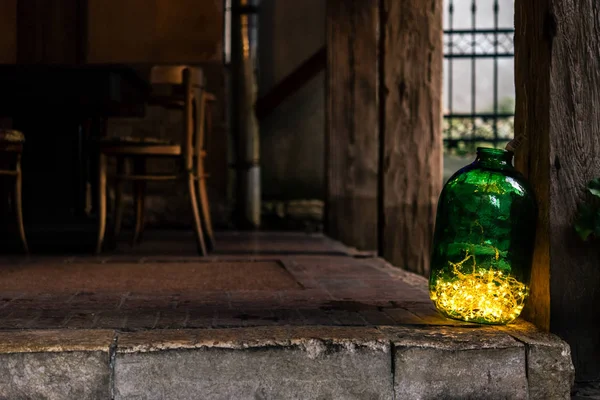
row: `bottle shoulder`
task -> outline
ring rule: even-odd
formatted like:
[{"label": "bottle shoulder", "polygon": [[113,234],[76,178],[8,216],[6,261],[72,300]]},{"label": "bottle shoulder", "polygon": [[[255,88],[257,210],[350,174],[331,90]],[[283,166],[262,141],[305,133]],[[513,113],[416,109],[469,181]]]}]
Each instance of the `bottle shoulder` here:
[{"label": "bottle shoulder", "polygon": [[511,193],[514,195],[526,197],[533,197],[533,191],[524,176],[512,166],[501,168],[490,168],[473,163],[464,167],[458,171],[448,180],[443,189],[442,195],[454,192],[458,193],[466,190],[471,193],[476,191],[479,192],[478,187],[485,192],[497,192],[497,194]]}]

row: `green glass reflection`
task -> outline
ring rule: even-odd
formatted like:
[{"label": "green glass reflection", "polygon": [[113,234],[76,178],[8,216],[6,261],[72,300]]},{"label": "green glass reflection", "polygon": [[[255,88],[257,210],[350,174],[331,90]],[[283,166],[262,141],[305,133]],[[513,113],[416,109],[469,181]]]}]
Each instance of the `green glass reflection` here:
[{"label": "green glass reflection", "polygon": [[489,324],[503,324],[513,321],[521,312],[528,294],[537,214],[537,209],[533,192],[524,178],[512,165],[513,153],[505,150],[478,147],[476,160],[453,175],[446,184],[441,194],[438,206],[432,256],[429,286],[431,299],[442,314],[450,318]]}]

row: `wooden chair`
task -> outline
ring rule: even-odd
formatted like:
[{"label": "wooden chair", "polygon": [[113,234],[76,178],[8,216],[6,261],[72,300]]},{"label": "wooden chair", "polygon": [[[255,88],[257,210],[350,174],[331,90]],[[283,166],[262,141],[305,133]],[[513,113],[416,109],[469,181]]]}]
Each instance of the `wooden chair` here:
[{"label": "wooden chair", "polygon": [[[123,182],[132,180],[134,187],[135,226],[133,237],[133,244],[139,242],[144,228],[144,204],[146,181],[158,181],[177,180],[187,183],[192,211],[198,251],[200,255],[206,255],[208,250],[214,248],[214,239],[206,187],[206,174],[204,168],[204,160],[206,153],[203,148],[206,132],[211,130],[210,112],[207,112],[208,105],[215,100],[214,96],[205,91],[203,74],[201,69],[184,66],[158,66],[152,68],[150,80],[153,87],[170,87],[173,93],[163,96],[154,95],[150,103],[181,110],[183,114],[183,122],[182,143],[176,144],[163,140],[148,138],[141,139],[127,138],[107,138],[100,143],[99,182],[99,225],[96,252],[101,253],[106,229],[107,207],[107,157],[112,156],[117,158],[117,172],[115,176],[115,211],[114,234],[119,235],[123,213]],[[179,159],[180,169],[172,174],[149,174],[146,170],[146,160],[154,157],[166,157]]]},{"label": "wooden chair", "polygon": [[22,132],[14,130],[6,130],[0,129],[0,155],[3,161],[0,167],[0,176],[8,177],[15,180],[14,193],[14,209],[16,216],[19,233],[23,248],[26,253],[29,251],[24,228],[22,206],[22,183],[21,160],[25,138]]}]

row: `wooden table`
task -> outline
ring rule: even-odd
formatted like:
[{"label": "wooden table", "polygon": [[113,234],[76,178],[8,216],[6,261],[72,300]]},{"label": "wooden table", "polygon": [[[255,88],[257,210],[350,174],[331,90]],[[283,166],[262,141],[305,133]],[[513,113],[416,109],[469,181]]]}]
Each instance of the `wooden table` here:
[{"label": "wooden table", "polygon": [[26,225],[30,228],[40,224],[48,224],[63,227],[69,223],[89,220],[85,213],[87,184],[95,184],[93,140],[102,134],[103,123],[107,117],[141,117],[144,113],[144,105],[149,92],[149,84],[132,67],[116,65],[0,65],[0,116],[12,117],[14,128],[24,131],[26,139],[23,161],[23,200]]}]

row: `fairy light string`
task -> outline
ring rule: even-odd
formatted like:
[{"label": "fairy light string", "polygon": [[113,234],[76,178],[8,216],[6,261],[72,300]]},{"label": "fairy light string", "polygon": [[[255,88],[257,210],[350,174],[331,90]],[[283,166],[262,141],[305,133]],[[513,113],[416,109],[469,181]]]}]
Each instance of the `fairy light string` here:
[{"label": "fairy light string", "polygon": [[[452,317],[465,320],[493,324],[501,324],[510,322],[519,316],[524,306],[528,293],[528,289],[526,285],[520,282],[512,276],[498,269],[481,267],[477,265],[475,256],[467,251],[464,259],[456,263],[448,262],[455,277],[451,280],[437,279],[430,296],[438,308]],[[463,265],[472,259],[472,266],[468,272],[462,272],[469,267]],[[495,248],[495,260],[499,259],[499,252]]]}]

